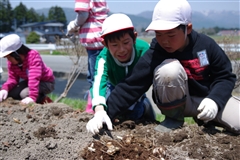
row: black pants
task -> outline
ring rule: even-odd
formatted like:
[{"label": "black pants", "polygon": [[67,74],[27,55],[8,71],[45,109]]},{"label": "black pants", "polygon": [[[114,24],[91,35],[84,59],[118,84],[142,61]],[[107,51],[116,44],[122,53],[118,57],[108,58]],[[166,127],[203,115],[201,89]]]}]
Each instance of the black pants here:
[{"label": "black pants", "polygon": [[[28,81],[24,80],[24,81],[19,82],[16,86],[9,91],[8,96],[9,97],[11,97],[16,100],[22,100],[21,95],[20,97],[20,92],[21,94],[22,90],[28,87]],[[36,103],[38,103],[42,102],[43,98],[44,100],[45,94],[43,93],[39,93],[38,96]]]}]

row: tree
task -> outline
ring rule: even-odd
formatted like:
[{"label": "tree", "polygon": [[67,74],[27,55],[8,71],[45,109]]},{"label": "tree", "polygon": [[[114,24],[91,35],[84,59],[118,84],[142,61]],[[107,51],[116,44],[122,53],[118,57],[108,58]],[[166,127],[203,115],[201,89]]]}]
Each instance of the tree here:
[{"label": "tree", "polygon": [[39,18],[39,16],[33,8],[29,8],[31,9],[27,11],[27,22],[30,23],[34,22],[38,22]]},{"label": "tree", "polygon": [[66,97],[70,89],[82,71],[86,70],[87,68],[88,61],[86,59],[87,55],[85,47],[84,47],[81,45],[77,35],[74,36],[69,38],[70,41],[60,41],[62,40],[58,38],[56,44],[64,47],[58,50],[69,54],[69,56],[73,63],[72,69],[70,71],[68,76],[68,80],[64,90],[62,94],[54,101],[56,103],[60,101],[61,99]]},{"label": "tree", "polygon": [[43,22],[47,20],[46,16],[42,13],[38,18],[38,22]]},{"label": "tree", "polygon": [[214,26],[215,33],[218,33],[220,30],[220,28],[216,26],[215,28]]},{"label": "tree", "polygon": [[63,23],[66,27],[67,22],[65,14],[62,8],[57,6],[53,7],[51,7],[48,13],[48,20],[52,20]]},{"label": "tree", "polygon": [[17,6],[15,8],[13,12],[14,12],[14,16],[16,20],[16,27],[18,27],[26,23],[27,21],[27,20],[26,16],[28,11],[26,6],[22,4],[22,2],[20,2],[20,4]]},{"label": "tree", "polygon": [[31,33],[27,36],[26,41],[28,43],[39,43],[40,41],[40,36],[34,32],[29,32]]},{"label": "tree", "polygon": [[13,14],[11,4],[10,5],[9,0],[1,0],[0,3],[0,18],[1,16],[0,21],[0,32],[9,32],[13,30],[12,28],[13,22]]}]

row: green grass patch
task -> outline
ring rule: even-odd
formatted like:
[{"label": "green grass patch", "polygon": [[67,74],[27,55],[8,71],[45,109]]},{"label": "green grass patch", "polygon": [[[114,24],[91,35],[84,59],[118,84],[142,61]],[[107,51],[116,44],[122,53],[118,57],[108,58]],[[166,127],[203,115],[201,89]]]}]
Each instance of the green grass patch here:
[{"label": "green grass patch", "polygon": [[[71,98],[64,98],[60,100],[60,103],[63,103],[73,108],[74,109],[83,110],[81,111],[85,110],[86,104],[87,106],[87,102],[86,100]],[[187,124],[194,124],[195,122],[192,117],[185,117],[184,119]],[[160,122],[162,122],[165,118],[165,116],[161,114],[157,114],[156,116],[156,120]],[[58,95],[52,93],[48,95],[50,99],[51,98],[54,102],[58,97]]]},{"label": "green grass patch", "polygon": [[[86,100],[71,98],[64,98],[60,100],[60,103],[63,103],[73,108],[74,109],[85,110],[85,109],[87,102]],[[54,94],[52,94],[52,93],[48,95],[50,99],[51,98],[54,102],[58,97],[58,95]]]},{"label": "green grass patch", "polygon": [[139,39],[141,39],[149,43],[151,43],[152,39],[156,36],[148,36],[144,37],[139,37]]},{"label": "green grass patch", "polygon": [[231,43],[235,43],[239,44],[240,40],[240,36],[236,35],[229,36],[225,36],[213,35],[214,36],[209,36],[216,41],[218,43],[228,43],[226,42]]},{"label": "green grass patch", "polygon": [[42,55],[50,55],[50,51],[52,50],[38,50],[38,52]]},{"label": "green grass patch", "polygon": [[67,55],[67,53],[58,51],[57,50],[53,50],[51,55]]},{"label": "green grass patch", "polygon": [[42,55],[69,55],[67,53],[56,50],[41,50],[38,52]]},{"label": "green grass patch", "polygon": [[[184,120],[187,124],[194,124],[195,122],[193,118],[191,117],[185,117]],[[165,115],[159,114],[156,115],[156,120],[160,122],[161,122],[165,119]]]}]

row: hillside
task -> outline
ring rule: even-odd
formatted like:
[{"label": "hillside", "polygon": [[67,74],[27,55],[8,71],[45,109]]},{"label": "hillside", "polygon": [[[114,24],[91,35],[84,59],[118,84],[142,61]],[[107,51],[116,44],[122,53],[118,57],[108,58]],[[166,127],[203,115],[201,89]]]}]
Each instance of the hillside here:
[{"label": "hillside", "polygon": [[[239,21],[240,13],[237,11],[205,11],[201,12],[193,11],[192,16],[193,26],[195,29],[208,28],[215,27],[217,26],[221,28],[239,28]],[[144,11],[139,14],[135,15],[129,14],[127,15],[132,19],[133,23],[137,30],[140,30],[147,27],[151,21],[152,15],[152,11]],[[76,15],[73,8],[63,8],[64,11],[68,22],[74,19],[75,19]],[[47,17],[49,8],[43,8],[35,11],[39,14],[45,14]]]},{"label": "hillside", "polygon": [[[201,12],[193,11],[192,14],[192,19],[193,27],[197,29],[206,28],[216,27],[217,26],[223,28],[239,28],[240,13],[236,11],[205,11]],[[141,13],[137,15],[137,16],[152,20],[151,19],[153,11],[145,11]]]}]

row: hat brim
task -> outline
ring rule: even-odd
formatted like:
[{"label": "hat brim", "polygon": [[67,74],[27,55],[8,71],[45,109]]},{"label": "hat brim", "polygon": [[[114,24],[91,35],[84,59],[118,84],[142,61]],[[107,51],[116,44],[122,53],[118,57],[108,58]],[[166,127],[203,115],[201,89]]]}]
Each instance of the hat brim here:
[{"label": "hat brim", "polygon": [[162,21],[152,21],[145,31],[156,30],[168,30],[173,29],[180,25],[180,24],[176,22]]},{"label": "hat brim", "polygon": [[105,38],[103,37],[109,34],[123,30],[129,29],[133,29],[134,31],[134,27],[125,27],[127,28],[122,28],[117,30],[111,31],[104,31],[106,32],[101,34],[101,38]]},{"label": "hat brim", "polygon": [[12,53],[13,52],[15,51],[7,51],[9,52],[0,53],[0,58],[2,58]]}]

